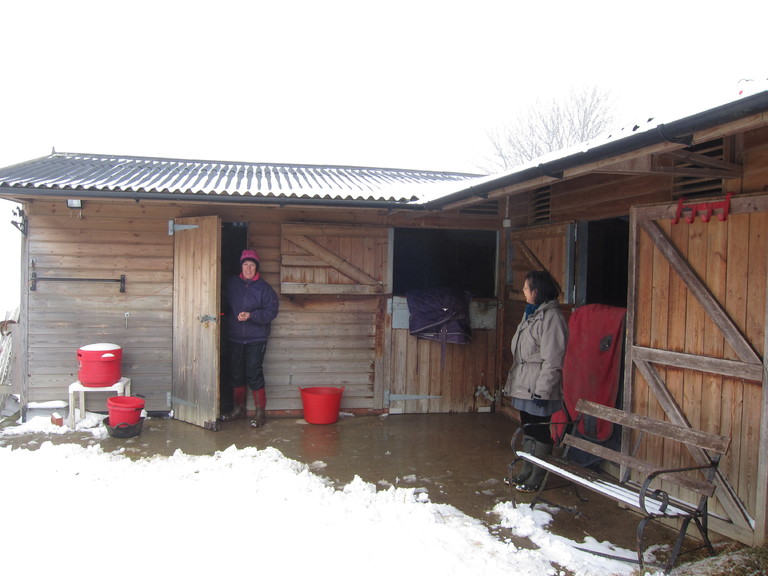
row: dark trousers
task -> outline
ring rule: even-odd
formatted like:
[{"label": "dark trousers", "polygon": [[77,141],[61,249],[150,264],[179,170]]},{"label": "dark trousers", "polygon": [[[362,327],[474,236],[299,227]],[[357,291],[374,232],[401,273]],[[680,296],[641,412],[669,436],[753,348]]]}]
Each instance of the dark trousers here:
[{"label": "dark trousers", "polygon": [[524,411],[520,411],[521,422],[523,425],[530,424],[538,424],[524,428],[525,434],[532,437],[539,442],[546,444],[552,444],[553,442],[548,424],[551,419],[551,415],[541,416],[533,415]]},{"label": "dark trousers", "polygon": [[267,342],[242,343],[229,342],[230,350],[230,370],[231,384],[233,388],[237,388],[247,386],[254,391],[264,388],[265,384],[265,379],[263,369],[263,363]]}]

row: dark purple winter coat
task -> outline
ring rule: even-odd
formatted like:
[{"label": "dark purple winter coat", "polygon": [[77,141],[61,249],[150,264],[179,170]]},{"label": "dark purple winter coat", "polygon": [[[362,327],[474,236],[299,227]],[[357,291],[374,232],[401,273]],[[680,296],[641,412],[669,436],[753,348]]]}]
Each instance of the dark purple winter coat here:
[{"label": "dark purple winter coat", "polygon": [[[260,278],[256,280],[246,280],[238,276],[233,276],[226,286],[226,299],[228,311],[227,318],[227,339],[233,342],[244,343],[267,341],[271,330],[271,322],[276,318],[279,308],[279,300],[274,290],[267,282]],[[236,319],[240,312],[249,312],[251,316],[247,321],[241,322]]]}]

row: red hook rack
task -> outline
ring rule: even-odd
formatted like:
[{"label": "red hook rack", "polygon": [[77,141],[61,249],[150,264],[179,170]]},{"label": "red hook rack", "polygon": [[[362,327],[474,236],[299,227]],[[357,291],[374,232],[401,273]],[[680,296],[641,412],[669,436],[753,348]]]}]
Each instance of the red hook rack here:
[{"label": "red hook rack", "polygon": [[708,223],[715,212],[719,221],[726,221],[727,219],[730,207],[730,200],[732,193],[728,192],[724,200],[717,202],[709,202],[684,205],[684,199],[680,198],[678,202],[676,214],[673,220],[673,224],[677,224],[680,220],[684,212],[686,212],[685,221],[690,224],[694,222],[698,214],[701,214],[701,221]]}]

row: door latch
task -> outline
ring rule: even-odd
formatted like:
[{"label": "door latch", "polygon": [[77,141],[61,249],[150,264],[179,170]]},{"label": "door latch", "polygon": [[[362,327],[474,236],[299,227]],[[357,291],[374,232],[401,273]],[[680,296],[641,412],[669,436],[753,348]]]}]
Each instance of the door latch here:
[{"label": "door latch", "polygon": [[210,315],[202,315],[197,318],[199,322],[203,324],[206,329],[208,327],[210,322],[216,322],[217,320],[218,319],[214,316]]}]

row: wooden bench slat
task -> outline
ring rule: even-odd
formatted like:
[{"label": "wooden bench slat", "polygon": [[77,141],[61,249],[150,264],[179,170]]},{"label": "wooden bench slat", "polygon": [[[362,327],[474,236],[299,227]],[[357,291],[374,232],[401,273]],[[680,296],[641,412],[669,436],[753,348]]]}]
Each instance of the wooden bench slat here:
[{"label": "wooden bench slat", "polygon": [[[562,443],[620,465],[626,466],[641,473],[646,476],[661,469],[637,458],[632,457],[603,446],[595,444],[587,440],[567,434]],[[712,483],[705,480],[674,473],[665,473],[658,476],[659,480],[669,481],[683,487],[709,497],[714,494],[715,487]]]},{"label": "wooden bench slat", "polygon": [[722,435],[713,434],[668,422],[630,413],[582,399],[578,399],[575,411],[637,430],[660,436],[721,454],[726,454],[730,443],[730,438]]}]

